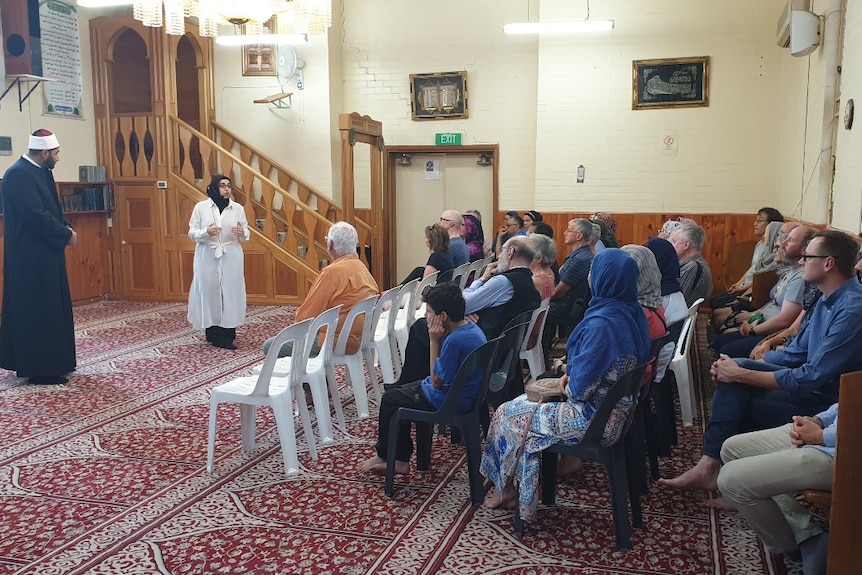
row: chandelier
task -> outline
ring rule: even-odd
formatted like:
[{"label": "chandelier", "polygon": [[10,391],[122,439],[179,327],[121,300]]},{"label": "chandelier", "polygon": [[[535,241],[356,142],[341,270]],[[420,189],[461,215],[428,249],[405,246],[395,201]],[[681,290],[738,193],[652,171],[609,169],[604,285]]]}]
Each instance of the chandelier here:
[{"label": "chandelier", "polygon": [[133,0],[133,17],[148,27],[164,27],[168,35],[183,35],[185,31],[185,17],[197,17],[200,36],[217,37],[219,24],[231,24],[242,27],[242,32],[247,35],[264,34],[264,26],[271,18],[275,29],[270,29],[266,32],[282,35],[302,34],[323,35],[331,25],[332,19],[331,0]]}]

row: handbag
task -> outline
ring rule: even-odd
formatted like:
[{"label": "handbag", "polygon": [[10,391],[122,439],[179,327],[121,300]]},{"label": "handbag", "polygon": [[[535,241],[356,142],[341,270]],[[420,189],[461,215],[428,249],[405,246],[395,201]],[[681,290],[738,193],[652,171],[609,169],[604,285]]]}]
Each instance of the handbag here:
[{"label": "handbag", "polygon": [[528,401],[540,403],[567,401],[567,396],[561,391],[560,378],[542,378],[527,382],[524,387]]}]

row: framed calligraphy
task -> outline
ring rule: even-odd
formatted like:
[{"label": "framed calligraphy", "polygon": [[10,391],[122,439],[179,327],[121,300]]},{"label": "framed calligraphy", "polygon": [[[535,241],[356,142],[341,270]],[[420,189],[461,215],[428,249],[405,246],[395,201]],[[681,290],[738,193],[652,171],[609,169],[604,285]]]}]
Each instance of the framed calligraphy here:
[{"label": "framed calligraphy", "polygon": [[709,56],[669,59],[637,60],[633,61],[632,74],[632,110],[677,107],[709,106],[708,90]]},{"label": "framed calligraphy", "polygon": [[411,103],[412,120],[468,118],[467,71],[410,75]]}]

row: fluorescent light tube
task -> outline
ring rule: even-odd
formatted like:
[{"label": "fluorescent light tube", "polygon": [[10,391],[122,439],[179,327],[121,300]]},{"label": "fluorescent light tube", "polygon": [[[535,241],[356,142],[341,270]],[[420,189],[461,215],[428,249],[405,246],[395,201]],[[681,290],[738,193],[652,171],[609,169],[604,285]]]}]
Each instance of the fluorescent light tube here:
[{"label": "fluorescent light tube", "polygon": [[94,8],[121,6],[132,5],[134,0],[78,0],[77,5],[81,7]]},{"label": "fluorescent light tube", "polygon": [[307,42],[307,34],[282,35],[272,34],[265,34],[261,35],[249,35],[217,36],[215,42],[220,45],[229,46],[233,46],[253,44],[269,44],[282,45],[284,44],[297,45]]},{"label": "fluorescent light tube", "polygon": [[541,33],[558,34],[585,32],[608,31],[614,29],[614,20],[591,20],[560,22],[535,22],[513,23],[504,25],[503,29],[504,33],[511,34],[537,34]]}]

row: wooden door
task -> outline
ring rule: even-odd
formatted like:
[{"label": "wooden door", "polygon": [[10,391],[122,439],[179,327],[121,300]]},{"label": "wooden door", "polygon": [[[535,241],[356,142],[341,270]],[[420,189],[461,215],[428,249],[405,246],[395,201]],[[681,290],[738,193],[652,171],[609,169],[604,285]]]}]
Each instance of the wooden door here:
[{"label": "wooden door", "polygon": [[164,298],[163,288],[165,284],[159,280],[158,270],[163,269],[161,258],[163,251],[160,229],[162,220],[159,204],[156,200],[152,185],[118,184],[116,188],[116,203],[118,232],[120,245],[119,256],[120,273],[123,296],[128,299],[159,300]]}]

